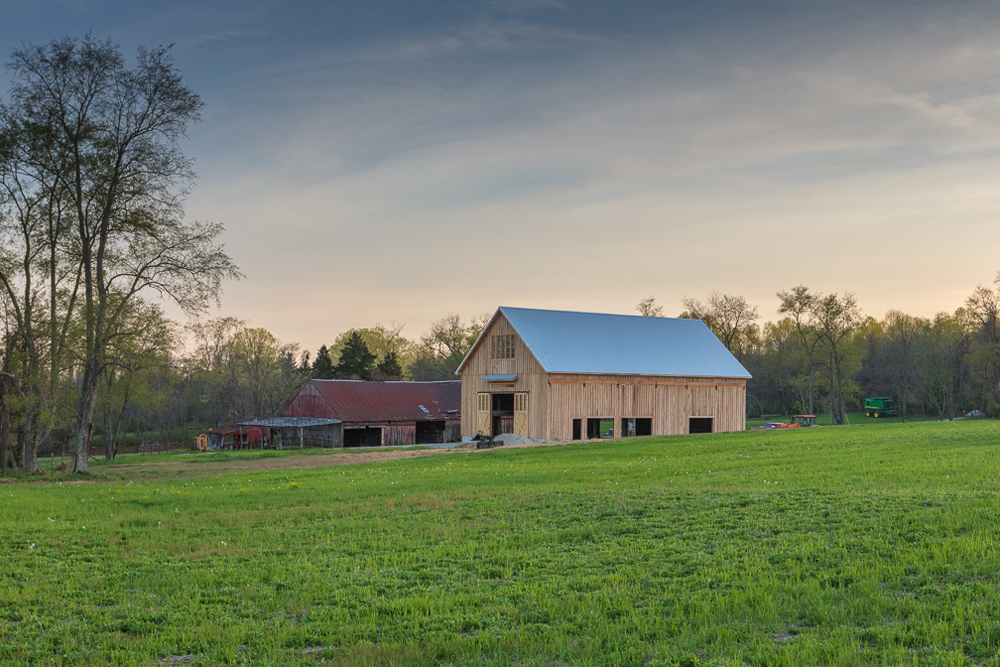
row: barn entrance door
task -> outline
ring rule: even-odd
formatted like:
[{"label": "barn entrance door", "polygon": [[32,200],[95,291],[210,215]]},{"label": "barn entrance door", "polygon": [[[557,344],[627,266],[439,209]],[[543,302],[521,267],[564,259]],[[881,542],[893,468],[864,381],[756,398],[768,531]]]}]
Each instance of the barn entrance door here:
[{"label": "barn entrance door", "polygon": [[514,393],[514,434],[523,437],[528,437],[528,393]]},{"label": "barn entrance door", "polygon": [[487,393],[479,393],[477,396],[477,419],[476,424],[477,432],[486,435],[491,435],[491,394]]}]

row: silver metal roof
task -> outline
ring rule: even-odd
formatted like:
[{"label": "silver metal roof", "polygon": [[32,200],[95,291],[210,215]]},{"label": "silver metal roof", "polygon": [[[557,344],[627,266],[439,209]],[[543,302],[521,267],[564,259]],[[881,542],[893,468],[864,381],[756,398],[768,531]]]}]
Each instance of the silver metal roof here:
[{"label": "silver metal roof", "polygon": [[240,426],[259,426],[273,428],[303,427],[303,428],[343,423],[338,419],[302,417],[279,417],[277,418],[258,419],[239,423]]},{"label": "silver metal roof", "polygon": [[752,377],[702,321],[696,320],[500,307],[499,312],[505,316],[543,367],[548,372],[746,378]]}]

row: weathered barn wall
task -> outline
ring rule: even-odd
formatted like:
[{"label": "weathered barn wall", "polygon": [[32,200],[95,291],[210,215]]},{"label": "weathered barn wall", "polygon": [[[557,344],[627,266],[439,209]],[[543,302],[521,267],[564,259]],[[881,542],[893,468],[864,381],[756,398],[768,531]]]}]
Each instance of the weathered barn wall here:
[{"label": "weathered barn wall", "polygon": [[415,443],[415,422],[409,422],[405,423],[396,423],[390,424],[383,429],[383,445],[388,446],[411,445]]},{"label": "weathered barn wall", "polygon": [[320,395],[313,384],[309,383],[293,400],[286,410],[283,412],[283,416],[290,417],[333,417],[330,407]]}]

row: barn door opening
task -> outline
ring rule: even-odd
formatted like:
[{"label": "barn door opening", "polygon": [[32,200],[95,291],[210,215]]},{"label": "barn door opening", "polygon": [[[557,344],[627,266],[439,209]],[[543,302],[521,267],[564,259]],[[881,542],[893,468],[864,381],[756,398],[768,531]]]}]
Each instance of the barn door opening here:
[{"label": "barn door opening", "polygon": [[713,418],[709,417],[689,417],[689,434],[708,433],[713,433]]},{"label": "barn door opening", "polygon": [[614,418],[587,418],[587,439],[612,438],[614,434]]},{"label": "barn door opening", "polygon": [[528,393],[514,393],[514,434],[520,436],[528,438]]},{"label": "barn door opening", "polygon": [[495,436],[507,433],[514,433],[514,393],[495,393],[491,395],[492,399],[492,434]]},{"label": "barn door opening", "polygon": [[487,393],[479,393],[477,396],[477,423],[476,421],[477,432],[486,435],[492,435],[491,424],[491,394]]}]

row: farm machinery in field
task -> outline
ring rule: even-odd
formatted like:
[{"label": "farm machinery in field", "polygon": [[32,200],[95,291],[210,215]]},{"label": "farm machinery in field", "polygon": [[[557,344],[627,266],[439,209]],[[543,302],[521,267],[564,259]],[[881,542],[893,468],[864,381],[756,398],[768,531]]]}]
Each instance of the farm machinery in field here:
[{"label": "farm machinery in field", "polygon": [[769,422],[762,426],[754,427],[750,430],[761,430],[784,429],[790,428],[813,427],[817,426],[815,415],[794,415],[791,419],[789,423],[779,422]]},{"label": "farm machinery in field", "polygon": [[865,398],[864,404],[865,416],[878,418],[896,416],[898,413],[898,408],[892,398],[888,397]]}]

